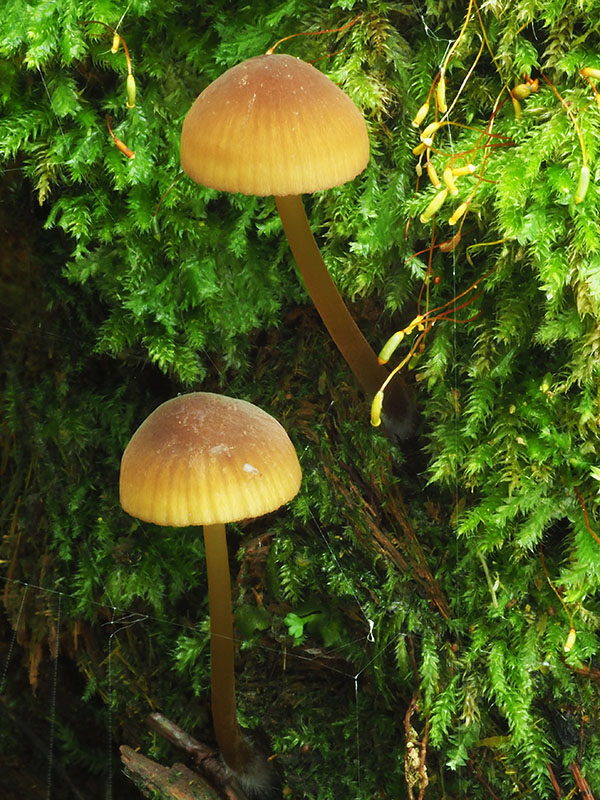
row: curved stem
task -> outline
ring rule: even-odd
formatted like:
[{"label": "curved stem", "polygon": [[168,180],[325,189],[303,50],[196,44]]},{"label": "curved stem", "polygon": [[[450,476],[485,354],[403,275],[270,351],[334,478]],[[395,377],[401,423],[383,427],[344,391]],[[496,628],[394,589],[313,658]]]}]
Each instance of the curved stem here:
[{"label": "curved stem", "polygon": [[[377,356],[364,337],[343,301],[327,269],[309,226],[301,197],[297,195],[274,197],[286,235],[304,282],[316,308],[336,345],[368,398],[373,398],[389,375],[387,368],[379,364]],[[396,376],[384,397],[383,416],[384,425],[389,432],[401,440],[412,434],[414,411],[412,399],[405,382],[401,377]]]},{"label": "curved stem", "polygon": [[252,752],[241,731],[236,717],[233,628],[230,579],[225,526],[222,524],[203,526],[208,581],[211,641],[211,689],[213,726],[221,754],[228,767],[235,772],[241,772],[252,757]]},{"label": "curved stem", "polygon": [[370,397],[374,396],[388,375],[387,369],[379,364],[376,355],[364,337],[343,301],[327,269],[309,226],[301,197],[297,195],[274,197],[286,235],[304,282],[316,308],[336,345],[366,394]]}]

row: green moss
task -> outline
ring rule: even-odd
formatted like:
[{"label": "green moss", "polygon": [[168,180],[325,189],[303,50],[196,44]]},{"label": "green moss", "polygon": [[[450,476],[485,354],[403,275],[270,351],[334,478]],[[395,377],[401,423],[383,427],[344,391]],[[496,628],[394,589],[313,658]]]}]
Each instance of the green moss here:
[{"label": "green moss", "polygon": [[[145,714],[157,708],[209,742],[207,613],[201,539],[195,530],[165,531],[127,518],[118,505],[118,468],[123,447],[141,420],[164,399],[187,389],[215,390],[250,399],[282,420],[298,448],[304,472],[302,492],[286,510],[230,531],[240,626],[247,634],[239,659],[239,704],[243,720],[266,729],[293,797],[404,796],[406,738],[428,736],[426,760],[430,796],[480,795],[483,778],[498,796],[553,798],[549,761],[566,795],[575,786],[569,764],[578,758],[593,791],[600,778],[597,681],[600,547],[584,522],[581,494],[592,531],[599,532],[598,490],[599,206],[596,171],[600,119],[591,88],[577,73],[585,65],[598,66],[596,48],[600,3],[550,0],[516,4],[489,1],[481,13],[493,59],[474,11],[445,71],[453,124],[437,131],[432,159],[440,176],[450,160],[477,165],[435,217],[435,243],[451,240],[458,229],[447,222],[454,208],[475,191],[455,250],[430,249],[433,227],[418,220],[435,193],[424,172],[417,185],[414,118],[470,6],[456,0],[416,6],[286,3],[130,3],[119,27],[128,44],[138,88],[137,108],[125,109],[125,54],[110,54],[110,33],[89,19],[118,25],[123,9],[103,0],[53,3],[9,0],[0,37],[0,159],[4,170],[0,301],[4,318],[1,550],[7,619],[19,632],[26,678],[35,683],[35,658],[46,666],[61,596],[62,653],[81,673],[86,707],[121,740],[166,761],[177,757],[145,731]],[[430,309],[458,299],[471,304],[434,324],[408,374],[419,412],[414,438],[399,447],[369,427],[368,408],[307,302],[271,200],[231,196],[198,187],[180,174],[178,143],[182,120],[195,95],[225,69],[292,33],[344,25],[361,9],[361,19],[345,33],[293,38],[280,47],[317,64],[350,93],[367,116],[373,154],[367,171],[348,185],[306,199],[309,217],[335,279],[375,350],[416,315],[422,279],[431,261]],[[66,764],[91,762],[77,715],[64,716],[56,730]],[[583,155],[576,129],[540,69],[564,99],[580,126],[593,178],[583,203],[573,202]],[[523,81],[524,71],[540,79],[539,89],[523,101],[520,122],[502,87]],[[108,114],[115,134],[137,154],[130,161],[114,146],[105,124]],[[570,622],[548,578],[569,610],[578,635],[574,648],[564,653]],[[564,732],[570,726],[582,733],[581,753]],[[23,698],[28,691],[17,680],[10,689]]]}]

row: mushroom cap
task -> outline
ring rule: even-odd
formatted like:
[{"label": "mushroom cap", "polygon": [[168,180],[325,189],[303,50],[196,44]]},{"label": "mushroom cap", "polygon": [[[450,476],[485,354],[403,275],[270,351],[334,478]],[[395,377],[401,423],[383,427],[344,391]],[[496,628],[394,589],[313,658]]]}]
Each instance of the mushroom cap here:
[{"label": "mushroom cap", "polygon": [[196,182],[219,190],[258,195],[297,195],[340,185],[352,179],[366,167],[369,159],[369,140],[364,118],[351,99],[325,75],[308,63],[286,54],[273,54],[254,57],[231,68],[204,89],[193,104],[184,121],[181,140],[181,161],[184,171]]},{"label": "mushroom cap", "polygon": [[284,428],[266,412],[246,401],[215,394],[198,392],[179,396],[160,405],[137,429],[124,451],[120,474],[120,502],[126,512],[145,521],[167,526],[208,525],[256,517],[274,510],[294,497],[300,487],[301,471],[295,450]]}]

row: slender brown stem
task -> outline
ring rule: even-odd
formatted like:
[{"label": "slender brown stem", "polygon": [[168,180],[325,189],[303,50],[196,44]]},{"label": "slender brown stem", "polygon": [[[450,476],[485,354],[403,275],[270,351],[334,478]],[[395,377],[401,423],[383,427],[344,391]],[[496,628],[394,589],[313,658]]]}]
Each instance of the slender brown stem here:
[{"label": "slender brown stem", "polygon": [[327,269],[309,226],[301,197],[296,195],[275,198],[285,232],[300,272],[310,295],[316,308],[336,345],[366,394],[370,397],[374,396],[388,375],[387,369],[378,363],[377,356],[364,337],[343,301]]},{"label": "slender brown stem", "polygon": [[[387,368],[379,364],[377,356],[364,337],[343,301],[328,271],[312,234],[300,195],[274,197],[285,232],[302,277],[315,306],[336,345],[368,398],[373,398],[389,375]],[[411,394],[401,376],[396,375],[384,397],[382,417],[385,426],[391,434],[403,440],[412,433],[414,408]]]},{"label": "slender brown stem", "polygon": [[548,761],[547,766],[548,770],[553,787],[556,794],[557,800],[562,800],[562,792],[553,769],[552,764]]},{"label": "slender brown stem", "polygon": [[213,726],[221,754],[226,764],[235,772],[241,772],[252,756],[252,751],[242,734],[236,717],[233,626],[230,578],[225,527],[223,524],[205,525],[203,529],[205,547],[209,597],[211,642],[211,682]]},{"label": "slender brown stem", "polygon": [[569,766],[571,770],[580,793],[584,800],[594,800],[594,797],[587,781],[582,774],[576,762],[572,762]]}]

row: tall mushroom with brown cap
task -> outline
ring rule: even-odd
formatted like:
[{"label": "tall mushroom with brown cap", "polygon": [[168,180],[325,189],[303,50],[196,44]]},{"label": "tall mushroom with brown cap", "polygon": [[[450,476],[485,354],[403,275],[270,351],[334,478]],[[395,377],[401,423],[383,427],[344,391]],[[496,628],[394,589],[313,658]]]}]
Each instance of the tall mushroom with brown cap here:
[{"label": "tall mushroom with brown cap", "polygon": [[[274,195],[283,226],[299,269],[314,304],[330,334],[367,396],[373,397],[388,375],[347,309],[327,269],[311,231],[300,195],[344,184],[362,172],[369,160],[369,141],[365,121],[352,100],[324,74],[306,62],[286,54],[268,54],[248,59],[228,70],[207,87],[195,100],[184,121],[181,140],[181,161],[184,171],[196,182],[219,190],[259,195]],[[402,381],[393,381],[383,411],[396,427],[402,428],[408,409]]]},{"label": "tall mushroom with brown cap", "polygon": [[120,474],[120,501],[125,512],[145,521],[168,526],[203,525],[209,596],[211,643],[211,681],[213,725],[223,759],[240,780],[253,781],[252,772],[261,771],[254,752],[243,735],[236,718],[231,593],[225,523],[258,517],[278,508],[297,494],[301,480],[301,471],[294,447],[283,427],[265,411],[245,401],[210,393],[190,393],[162,403],[137,429],[124,451]]}]

